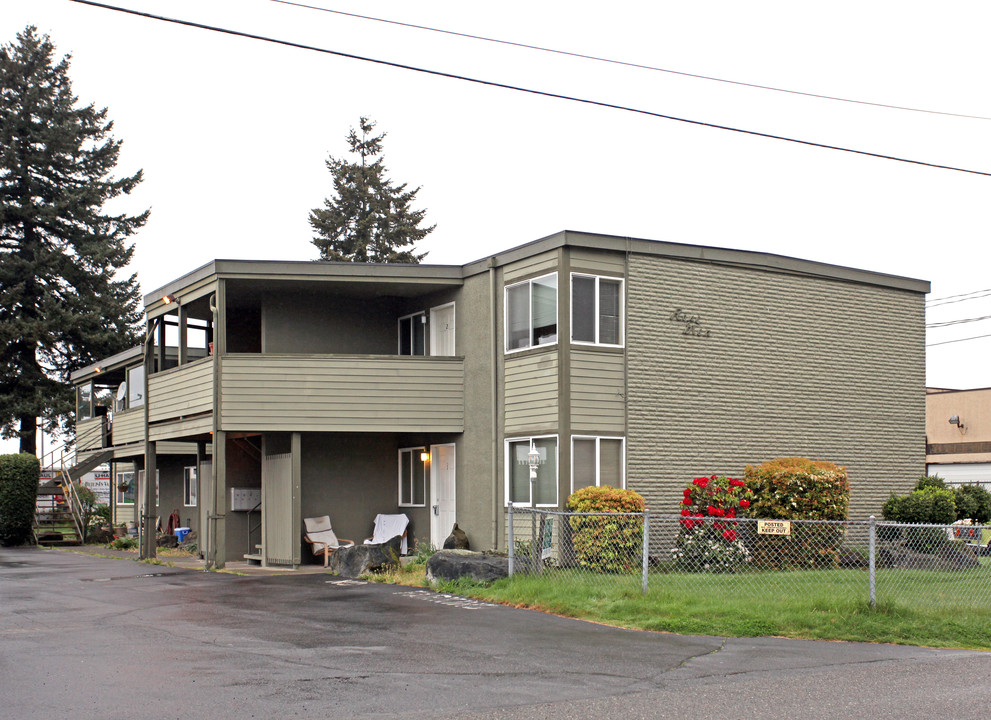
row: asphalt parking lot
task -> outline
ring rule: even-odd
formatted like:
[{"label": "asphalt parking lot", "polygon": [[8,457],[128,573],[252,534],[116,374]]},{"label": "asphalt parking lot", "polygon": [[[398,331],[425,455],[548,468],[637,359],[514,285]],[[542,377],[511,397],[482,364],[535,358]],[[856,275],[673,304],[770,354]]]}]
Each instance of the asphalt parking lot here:
[{"label": "asphalt parking lot", "polygon": [[0,549],[0,717],[145,718],[697,718],[841,718],[867,711],[878,717],[981,716],[991,700],[991,656],[985,653],[869,644],[800,641],[771,638],[741,639],[634,632],[409,588],[348,581],[320,573],[244,577],[88,556],[62,550]]}]

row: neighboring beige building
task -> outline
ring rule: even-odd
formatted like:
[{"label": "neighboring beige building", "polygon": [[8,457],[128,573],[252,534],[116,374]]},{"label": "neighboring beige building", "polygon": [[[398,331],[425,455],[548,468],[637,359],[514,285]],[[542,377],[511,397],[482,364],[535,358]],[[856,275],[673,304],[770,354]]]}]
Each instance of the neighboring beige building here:
[{"label": "neighboring beige building", "polygon": [[926,452],[927,474],[940,476],[952,484],[980,483],[991,489],[991,388],[964,390],[953,390],[928,388],[926,399],[927,414],[926,423]]},{"label": "neighboring beige building", "polygon": [[[112,449],[117,474],[154,465],[159,477],[156,516],[166,516],[174,508],[206,537],[203,545],[219,564],[250,552],[269,565],[308,562],[300,537],[302,517],[329,514],[340,536],[366,538],[376,513],[407,513],[413,539],[439,545],[456,519],[476,548],[506,547],[506,502],[561,508],[572,490],[590,484],[624,485],[645,495],[653,512],[676,513],[684,485],[700,474],[742,475],[745,465],[794,454],[847,465],[852,486],[851,517],[875,515],[890,492],[905,492],[925,469],[924,307],[927,282],[772,255],[565,231],[464,266],[403,265],[215,260],[145,297],[149,344],[74,373],[80,399],[80,456]],[[532,497],[525,457],[532,443],[543,457]],[[101,387],[121,401],[109,415],[100,415],[91,402]]]}]

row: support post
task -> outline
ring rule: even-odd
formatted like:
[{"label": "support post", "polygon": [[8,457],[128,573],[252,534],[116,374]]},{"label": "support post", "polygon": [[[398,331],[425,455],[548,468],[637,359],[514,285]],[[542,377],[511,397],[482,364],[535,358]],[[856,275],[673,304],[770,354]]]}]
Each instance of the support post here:
[{"label": "support post", "polygon": [[515,566],[515,548],[514,525],[514,519],[513,504],[511,500],[508,504],[508,532],[507,536],[508,540],[508,574],[511,578],[514,574]]},{"label": "support post", "polygon": [[141,493],[139,532],[139,560],[152,559],[156,558],[157,498],[156,488],[157,464],[156,441],[147,441],[145,445],[144,480],[140,489]]},{"label": "support post", "polygon": [[650,516],[649,511],[645,509],[643,516],[643,531],[642,554],[642,594],[646,594],[648,585],[649,546],[649,538]]},{"label": "support post", "polygon": [[876,608],[876,518],[872,514],[869,519],[869,603],[871,608]]}]

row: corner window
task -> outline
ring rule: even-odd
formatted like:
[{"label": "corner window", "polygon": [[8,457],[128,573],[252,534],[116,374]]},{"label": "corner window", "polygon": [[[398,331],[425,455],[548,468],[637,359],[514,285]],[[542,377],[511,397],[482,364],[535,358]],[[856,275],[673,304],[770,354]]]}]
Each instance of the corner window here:
[{"label": "corner window", "polygon": [[591,486],[609,486],[622,489],[625,485],[625,465],[624,438],[610,437],[589,437],[573,436],[572,441],[572,492]]},{"label": "corner window", "polygon": [[[558,440],[556,436],[521,438],[506,441],[506,498],[515,504],[533,506],[549,506],[556,507],[558,503],[558,479],[557,460]],[[530,470],[528,458],[531,448],[531,443],[539,455],[540,459],[531,493]]]},{"label": "corner window", "polygon": [[197,493],[198,489],[197,476],[197,468],[194,466],[184,467],[184,475],[183,494],[185,507],[193,507],[197,506]]},{"label": "corner window", "polygon": [[135,476],[134,472],[118,472],[116,475],[116,492],[117,490],[116,503],[119,505],[134,505],[136,494],[136,489]]},{"label": "corner window", "polygon": [[76,387],[76,422],[93,418],[94,416],[93,391],[93,383],[90,382]]},{"label": "corner window", "polygon": [[403,356],[426,356],[426,315],[423,311],[399,319],[399,344],[398,355]]},{"label": "corner window", "polygon": [[426,447],[407,448],[399,450],[399,505],[407,507],[425,507],[426,465],[422,456],[427,453]]},{"label": "corner window", "polygon": [[572,342],[618,346],[623,344],[622,331],[622,279],[572,274]]},{"label": "corner window", "polygon": [[505,293],[506,353],[537,346],[556,343],[558,339],[557,320],[557,273],[552,274],[506,287]]}]

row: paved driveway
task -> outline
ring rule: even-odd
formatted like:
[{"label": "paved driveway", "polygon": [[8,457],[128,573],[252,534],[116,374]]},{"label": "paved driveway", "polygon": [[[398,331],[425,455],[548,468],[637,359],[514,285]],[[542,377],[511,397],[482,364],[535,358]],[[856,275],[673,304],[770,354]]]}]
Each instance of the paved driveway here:
[{"label": "paved driveway", "polygon": [[64,551],[0,548],[0,718],[454,718],[846,718],[868,711],[876,717],[976,716],[985,712],[991,699],[991,658],[988,654],[881,645],[681,636],[628,631],[399,587],[343,581],[324,574],[244,577],[97,558]]}]

